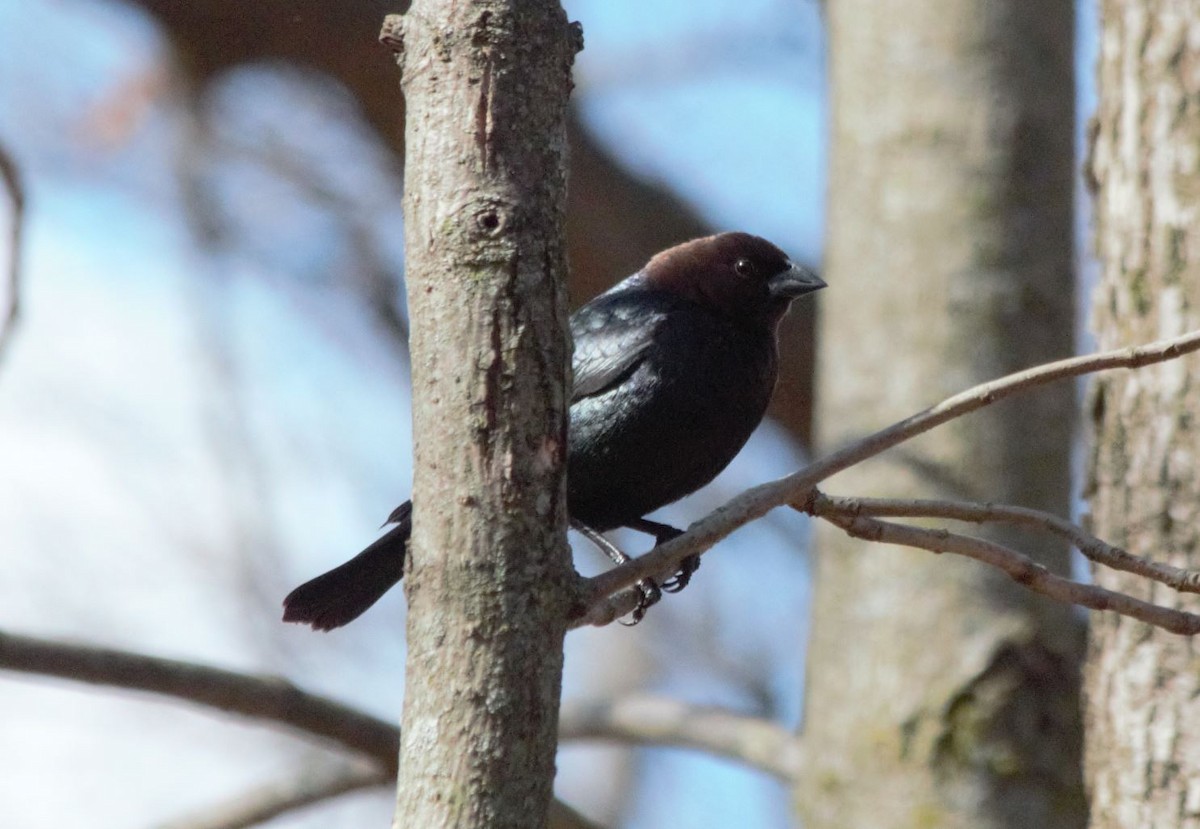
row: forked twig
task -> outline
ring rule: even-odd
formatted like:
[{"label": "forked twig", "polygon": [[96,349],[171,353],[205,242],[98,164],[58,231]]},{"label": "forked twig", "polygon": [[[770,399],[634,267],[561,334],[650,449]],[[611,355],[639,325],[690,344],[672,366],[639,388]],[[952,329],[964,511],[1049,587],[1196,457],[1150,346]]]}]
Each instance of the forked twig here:
[{"label": "forked twig", "polygon": [[1085,585],[1058,575],[1021,553],[991,541],[953,533],[943,529],[926,529],[864,517],[855,517],[835,512],[830,512],[819,516],[856,538],[923,549],[936,553],[953,553],[972,558],[997,568],[1033,591],[1062,602],[1074,604],[1096,610],[1109,610],[1147,623],[1174,633],[1190,636],[1200,632],[1200,615],[1163,607],[1094,585]]},{"label": "forked twig", "polygon": [[1094,536],[1076,524],[1047,512],[1018,506],[943,500],[921,499],[847,498],[817,493],[813,500],[812,514],[822,516],[827,513],[873,517],[939,518],[974,523],[1001,523],[1049,532],[1067,541],[1093,562],[1164,584],[1180,592],[1200,593],[1200,572],[1144,559]]}]

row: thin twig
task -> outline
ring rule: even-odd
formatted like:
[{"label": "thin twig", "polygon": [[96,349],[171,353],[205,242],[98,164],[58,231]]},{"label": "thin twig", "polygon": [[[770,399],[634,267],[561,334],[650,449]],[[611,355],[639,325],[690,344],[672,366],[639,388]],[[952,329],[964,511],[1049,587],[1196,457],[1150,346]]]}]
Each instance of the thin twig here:
[{"label": "thin twig", "polygon": [[721,708],[692,705],[665,697],[637,694],[608,700],[563,702],[559,734],[561,740],[588,739],[615,740],[628,743],[683,747],[701,750],[714,755],[739,761],[789,782],[798,781],[803,765],[802,748],[795,734],[765,719],[735,713]]},{"label": "thin twig", "polygon": [[0,178],[9,197],[11,208],[9,234],[9,261],[7,270],[8,296],[7,307],[0,318],[0,359],[2,359],[10,343],[19,318],[20,306],[21,265],[23,241],[25,202],[24,192],[15,162],[4,149],[0,147]]},{"label": "thin twig", "polygon": [[940,518],[975,523],[996,522],[1048,531],[1066,540],[1093,562],[1159,582],[1181,592],[1200,593],[1200,571],[1184,569],[1147,560],[1095,537],[1076,524],[1047,512],[1018,506],[943,500],[913,499],[855,498],[831,496],[819,493],[813,500],[813,514],[819,516],[828,511],[854,516],[928,518]]},{"label": "thin twig", "polygon": [[1056,574],[1021,553],[994,542],[953,533],[940,529],[926,529],[834,512],[819,516],[854,537],[877,542],[912,547],[936,553],[953,553],[972,558],[997,568],[1033,591],[1062,602],[1074,604],[1096,610],[1109,610],[1182,635],[1194,635],[1200,631],[1200,615],[1162,607],[1094,585],[1081,584]]},{"label": "thin twig", "polygon": [[1173,359],[1200,349],[1200,330],[1145,345],[1066,359],[1030,368],[974,387],[855,442],[784,478],[749,489],[689,527],[688,531],[624,565],[589,579],[587,609],[573,624],[605,624],[615,607],[608,597],[644,578],[663,578],[676,571],[684,557],[701,554],[740,527],[779,506],[794,504],[799,507],[811,498],[814,486],[831,476],[948,421],[1018,393],[1058,380],[1105,370],[1121,368],[1132,369]]},{"label": "thin twig", "polygon": [[391,777],[376,765],[340,763],[333,766],[299,774],[291,778],[255,788],[226,802],[209,807],[194,815],[163,824],[159,829],[247,829],[278,817],[349,793],[382,786],[393,782]]}]

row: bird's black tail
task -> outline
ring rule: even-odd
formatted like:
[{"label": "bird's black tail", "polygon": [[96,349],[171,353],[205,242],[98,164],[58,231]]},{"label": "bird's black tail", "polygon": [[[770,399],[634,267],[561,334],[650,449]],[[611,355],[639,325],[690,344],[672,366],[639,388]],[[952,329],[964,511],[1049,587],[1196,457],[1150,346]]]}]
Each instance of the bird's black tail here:
[{"label": "bird's black tail", "polygon": [[390,521],[395,521],[397,525],[349,561],[299,586],[284,599],[284,621],[309,624],[316,630],[328,631],[348,624],[367,610],[403,577],[404,560],[411,531],[411,501],[393,511]]}]

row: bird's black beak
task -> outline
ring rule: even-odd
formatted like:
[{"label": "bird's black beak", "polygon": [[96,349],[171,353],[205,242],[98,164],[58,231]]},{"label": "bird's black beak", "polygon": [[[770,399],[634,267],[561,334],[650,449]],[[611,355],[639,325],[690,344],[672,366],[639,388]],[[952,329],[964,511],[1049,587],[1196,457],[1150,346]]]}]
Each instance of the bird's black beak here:
[{"label": "bird's black beak", "polygon": [[769,293],[772,298],[790,301],[804,295],[826,287],[826,283],[813,271],[800,265],[791,264],[789,268],[771,277],[767,284]]}]

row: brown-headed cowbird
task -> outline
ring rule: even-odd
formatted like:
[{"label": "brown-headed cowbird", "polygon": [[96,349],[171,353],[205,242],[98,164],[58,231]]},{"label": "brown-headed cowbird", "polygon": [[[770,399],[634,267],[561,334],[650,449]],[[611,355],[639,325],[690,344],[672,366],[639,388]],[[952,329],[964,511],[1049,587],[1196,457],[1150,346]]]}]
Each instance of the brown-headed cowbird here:
[{"label": "brown-headed cowbird", "polygon": [[[794,299],[826,285],[816,274],[792,263],[780,249],[762,238],[744,233],[724,233],[687,242],[657,254],[643,269],[581,307],[569,320],[574,344],[574,382],[569,415],[568,508],[573,524],[595,538],[598,532],[624,526],[654,535],[659,543],[680,531],[643,517],[707,484],[733,459],[762,419],[777,378],[777,326]],[[406,502],[388,517],[396,526],[348,562],[298,587],[284,601],[284,621],[307,623],[320,631],[340,627],[357,617],[401,579],[411,524],[411,502]],[[695,560],[663,587],[680,590],[696,567]],[[657,598],[657,585],[642,586],[646,599],[635,618]],[[610,546],[609,555],[622,556]]]}]

